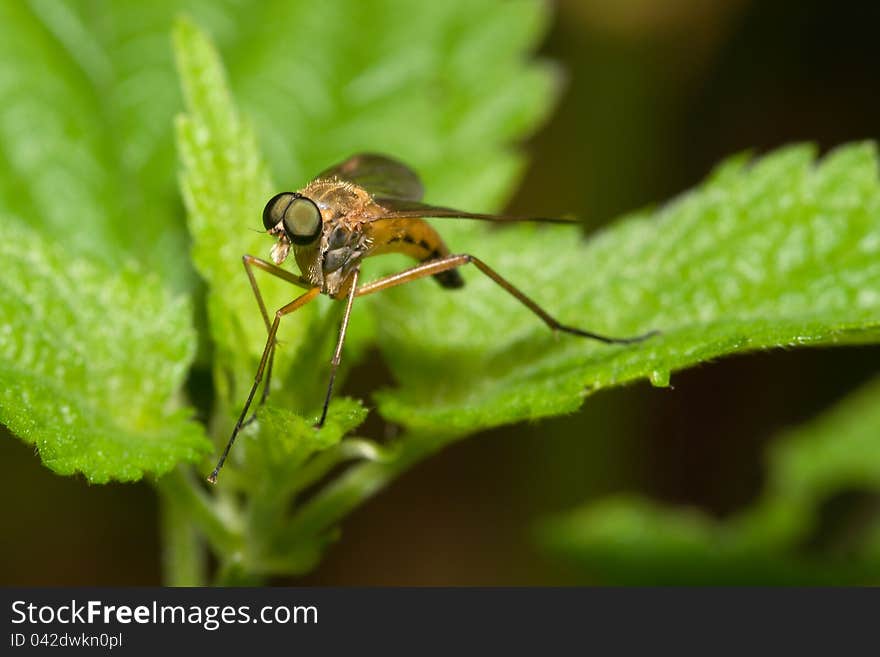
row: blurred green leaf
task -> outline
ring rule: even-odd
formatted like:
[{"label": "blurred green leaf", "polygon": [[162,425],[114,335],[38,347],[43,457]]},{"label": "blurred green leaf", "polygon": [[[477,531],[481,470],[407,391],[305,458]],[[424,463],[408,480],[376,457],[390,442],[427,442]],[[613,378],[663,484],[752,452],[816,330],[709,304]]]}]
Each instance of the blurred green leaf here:
[{"label": "blurred green leaf", "polygon": [[141,478],[145,472],[162,474],[181,461],[195,461],[211,449],[200,425],[187,418],[192,413],[176,399],[193,356],[196,341],[186,300],[167,294],[156,276],[147,276],[133,269],[112,270],[69,254],[6,214],[0,220],[0,255],[4,264],[0,279],[0,314],[4,319],[0,332],[0,420],[22,439],[36,446],[45,465],[59,474],[83,473],[91,482],[102,483],[111,479],[129,481]]},{"label": "blurred green leaf", "polygon": [[[190,278],[182,211],[175,189],[171,120],[180,103],[168,36],[175,15],[185,11],[214,34],[231,64],[231,79],[249,114],[255,118],[275,171],[290,185],[301,182],[333,160],[359,149],[390,150],[411,160],[448,190],[459,188],[462,199],[496,203],[509,189],[521,161],[498,147],[530,129],[549,107],[545,99],[553,84],[544,67],[522,62],[520,56],[543,34],[547,10],[537,1],[455,0],[435,5],[418,5],[401,0],[311,2],[300,0],[243,3],[237,0],[159,0],[147,3],[65,0],[28,0],[0,6],[0,107],[0,208],[24,217],[46,232],[61,232],[70,250],[115,264],[133,257],[183,290]],[[276,28],[291,38],[271,38]],[[472,62],[490,63],[488,74]],[[430,137],[445,134],[445,144]]]},{"label": "blurred green leaf", "polygon": [[182,217],[173,187],[173,143],[170,138],[170,119],[178,100],[170,59],[167,32],[172,3],[125,3],[30,0],[3,4],[0,10],[0,142],[0,206],[50,234],[61,235],[70,251],[117,265],[134,258],[183,289],[189,273]]},{"label": "blurred green leaf", "polygon": [[[880,380],[873,381],[809,424],[781,435],[771,446],[765,490],[754,506],[724,521],[714,520],[697,511],[663,507],[635,497],[611,498],[545,523],[541,533],[542,542],[552,553],[581,565],[590,576],[606,583],[729,583],[838,584],[880,581],[880,563],[877,558],[880,516],[876,502],[880,493]],[[831,528],[825,527],[823,509],[835,496],[854,492],[873,494],[872,511],[858,514]]]},{"label": "blurred green leaf", "polygon": [[787,434],[769,449],[769,466],[773,474],[767,495],[773,499],[796,500],[802,507],[812,507],[831,494],[847,487],[870,489],[880,488],[880,379],[851,395],[836,407],[802,428]]},{"label": "blurred green leaf", "polygon": [[564,323],[611,335],[627,336],[658,328],[663,334],[634,346],[609,346],[563,334],[555,336],[533,315],[476,270],[465,271],[468,287],[456,293],[444,292],[423,281],[392,290],[378,300],[380,343],[400,386],[380,395],[380,409],[387,418],[415,429],[448,435],[511,422],[574,411],[592,391],[646,377],[656,385],[668,386],[670,372],[725,355],[767,348],[871,342],[880,336],[880,187],[875,146],[865,143],[841,147],[817,163],[812,146],[787,147],[753,162],[741,156],[722,164],[704,184],[655,211],[629,217],[583,244],[575,229],[525,226],[493,231],[443,224],[451,249],[478,255]]},{"label": "blurred green leaf", "polygon": [[173,153],[169,120],[177,99],[166,29],[172,3],[142,7],[130,4],[29,1],[3,4],[0,13],[0,204],[3,214],[4,270],[0,276],[5,306],[3,421],[18,435],[37,446],[46,465],[60,473],[82,472],[93,482],[140,479],[144,472],[164,473],[181,460],[193,461],[209,449],[202,431],[176,399],[192,359],[194,339],[189,304],[166,293],[155,275],[184,288],[190,267],[184,248],[186,238],[173,189]]},{"label": "blurred green leaf", "polygon": [[[259,125],[263,146],[274,171],[285,189],[302,185],[326,167],[359,151],[386,152],[410,164],[424,177],[430,198],[475,208],[496,208],[511,190],[524,160],[511,152],[509,144],[529,133],[552,107],[557,83],[549,64],[525,57],[544,35],[549,17],[547,4],[534,0],[451,0],[440,3],[413,3],[406,0],[335,0],[320,3],[298,0],[260,4],[243,24],[239,42],[246,45],[226,58],[236,94],[245,112]],[[266,25],[278,30],[285,37],[267,38]]]}]

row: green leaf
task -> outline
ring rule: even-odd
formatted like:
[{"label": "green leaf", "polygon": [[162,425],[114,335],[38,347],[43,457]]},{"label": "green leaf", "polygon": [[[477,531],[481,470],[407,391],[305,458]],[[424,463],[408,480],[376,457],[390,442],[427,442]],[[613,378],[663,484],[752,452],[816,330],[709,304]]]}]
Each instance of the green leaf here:
[{"label": "green leaf", "polygon": [[[235,374],[252,376],[267,336],[253,293],[244,275],[241,258],[244,253],[259,253],[266,237],[248,230],[247,217],[254,216],[271,194],[272,186],[257,147],[252,129],[240,119],[233,104],[218,54],[207,38],[189,21],[179,21],[175,33],[175,47],[189,113],[177,120],[178,142],[184,169],[180,183],[188,211],[188,225],[193,238],[193,260],[199,272],[209,285],[208,308],[211,332],[215,347],[215,379],[224,401],[245,397],[247,381],[230,391],[227,382]],[[283,294],[281,281],[263,275],[260,283],[270,300]],[[285,284],[289,299],[303,291]],[[297,314],[300,320],[310,312],[308,308]],[[279,362],[289,349],[279,349]]]},{"label": "green leaf", "polygon": [[880,489],[880,380],[876,380],[855,393],[808,425],[788,433],[770,448],[769,463],[773,475],[768,494],[773,499],[797,500],[803,507],[814,507],[823,499],[844,488]]},{"label": "green leaf", "polygon": [[[134,258],[182,290],[191,280],[180,202],[174,191],[174,147],[170,126],[180,103],[167,33],[176,14],[186,11],[216,35],[232,65],[232,81],[260,126],[260,138],[276,170],[289,185],[302,181],[331,161],[362,148],[392,150],[446,179],[444,188],[496,201],[509,187],[519,161],[497,147],[527,130],[548,109],[542,93],[552,82],[541,68],[523,65],[518,56],[542,34],[546,20],[542,2],[457,1],[426,7],[396,0],[365,4],[350,0],[242,3],[231,0],[159,0],[148,3],[80,2],[76,0],[29,0],[0,6],[0,143],[0,209],[25,217],[47,233],[62,233],[70,250],[115,264]],[[266,25],[291,26],[296,38],[266,38]],[[472,65],[472,56],[491,62],[491,75]],[[440,133],[448,138],[441,149],[429,136]],[[364,40],[361,30],[377,36]]]},{"label": "green leaf", "polygon": [[695,510],[664,507],[638,498],[620,497],[601,501],[546,523],[541,530],[541,540],[552,553],[581,565],[587,573],[607,583],[739,583],[834,584],[876,582],[880,577],[878,556],[880,520],[875,512],[830,532],[822,523],[822,506],[836,495],[854,491],[880,493],[880,380],[874,381],[807,425],[785,433],[771,444],[766,488],[755,505],[724,521],[716,521]]},{"label": "green leaf", "polygon": [[723,164],[700,186],[659,209],[629,217],[584,244],[574,228],[525,226],[493,231],[477,226],[456,226],[444,231],[453,250],[476,254],[566,324],[610,335],[627,336],[658,328],[663,334],[636,345],[610,346],[564,334],[554,336],[541,321],[476,270],[466,271],[467,288],[450,294],[422,281],[387,292],[377,305],[381,346],[398,380],[400,388],[382,393],[379,408],[387,418],[415,429],[453,436],[494,425],[574,411],[592,391],[642,378],[667,386],[670,372],[725,355],[768,348],[874,342],[880,333],[880,194],[875,146],[866,142],[839,148],[817,163],[812,146],[787,147],[753,162],[739,156]]},{"label": "green leaf", "polygon": [[[240,37],[247,50],[227,59],[233,84],[246,112],[256,120],[271,166],[286,187],[299,186],[331,164],[361,150],[390,153],[415,167],[426,180],[429,197],[475,208],[494,208],[510,192],[523,160],[510,152],[509,143],[529,133],[551,108],[557,81],[549,65],[524,58],[543,36],[549,18],[546,3],[529,0],[450,0],[446,2],[414,4],[405,0],[379,0],[368,3],[346,0],[317,3],[300,0],[261,4]],[[295,26],[294,37],[265,38],[265,25]]]},{"label": "green leaf", "polygon": [[247,451],[246,462],[254,480],[275,479],[270,483],[275,489],[287,487],[296,479],[297,472],[309,456],[337,445],[347,433],[359,426],[366,418],[367,410],[358,400],[340,398],[332,401],[325,424],[320,430],[313,427],[318,417],[304,418],[287,409],[268,404],[260,412],[260,438],[250,441],[246,432],[243,437],[243,450]]},{"label": "green leaf", "polygon": [[109,270],[100,264],[76,258],[6,214],[0,220],[0,256],[4,264],[0,282],[0,314],[5,319],[0,331],[0,420],[25,441],[35,445],[45,465],[61,475],[81,472],[92,482],[137,480],[146,472],[162,474],[181,461],[195,461],[211,448],[198,424],[188,419],[191,411],[182,407],[177,397],[195,350],[195,337],[186,300],[167,294],[156,276],[147,276],[134,269]]},{"label": "green leaf", "polygon": [[28,2],[3,3],[0,13],[0,103],[4,108],[0,134],[4,146],[0,154],[0,206],[50,234],[63,235],[67,247],[72,251],[116,266],[134,258],[182,288],[191,270],[185,255],[185,236],[173,187],[173,147],[170,137],[170,119],[177,100],[162,9],[158,4],[86,3],[58,0],[32,0]]}]

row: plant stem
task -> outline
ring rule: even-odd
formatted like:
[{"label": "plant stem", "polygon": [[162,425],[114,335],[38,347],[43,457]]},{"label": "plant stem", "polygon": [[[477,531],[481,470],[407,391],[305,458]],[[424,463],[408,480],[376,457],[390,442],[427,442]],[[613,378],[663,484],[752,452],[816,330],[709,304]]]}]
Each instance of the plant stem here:
[{"label": "plant stem", "polygon": [[290,551],[305,541],[321,535],[347,514],[380,490],[391,480],[416,463],[427,457],[445,444],[444,440],[422,435],[410,435],[401,439],[399,452],[387,460],[368,462],[353,466],[300,508],[280,535],[280,544]]},{"label": "plant stem", "polygon": [[197,531],[190,521],[189,513],[177,500],[157,486],[159,495],[162,550],[163,583],[167,586],[202,586],[205,582],[205,553],[203,543]]},{"label": "plant stem", "polygon": [[157,484],[160,490],[167,495],[188,512],[190,519],[204,535],[214,551],[219,554],[228,554],[239,549],[241,545],[241,539],[233,517],[220,512],[220,505],[199,487],[188,470],[179,467],[159,480]]},{"label": "plant stem", "polygon": [[369,461],[391,461],[397,455],[391,450],[366,439],[349,438],[316,455],[291,476],[290,481],[286,488],[286,494],[291,495],[317,483],[333,469],[348,460],[363,459]]}]

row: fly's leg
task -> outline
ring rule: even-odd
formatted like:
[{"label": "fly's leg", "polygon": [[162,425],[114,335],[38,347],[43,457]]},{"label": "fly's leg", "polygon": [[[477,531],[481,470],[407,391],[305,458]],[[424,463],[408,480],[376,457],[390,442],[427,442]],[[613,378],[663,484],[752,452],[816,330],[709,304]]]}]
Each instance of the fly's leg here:
[{"label": "fly's leg", "polygon": [[[274,276],[299,287],[309,290],[312,286],[303,278],[285,270],[269,262],[250,255],[243,255],[242,260],[250,285],[258,304],[263,319],[268,333],[271,328],[271,324],[264,300],[254,274],[253,267],[258,268]],[[276,344],[273,340],[266,370],[265,380],[258,406],[262,406],[266,401],[269,395]],[[243,422],[241,426],[247,426],[256,419],[256,410],[248,419]]]},{"label": "fly's leg", "polygon": [[561,324],[528,296],[475,256],[467,254],[457,254],[426,262],[398,273],[365,284],[358,289],[356,296],[363,296],[468,264],[472,264],[535,314],[551,329],[561,331],[611,344],[629,344],[639,342],[658,334],[656,330],[632,337],[612,337]]},{"label": "fly's leg", "polygon": [[273,348],[275,338],[281,318],[291,313],[305,305],[317,297],[320,293],[320,288],[314,287],[278,310],[275,314],[274,320],[269,327],[267,341],[250,392],[229,440],[216,466],[208,479],[211,484],[216,483],[218,475],[238,434],[244,425],[246,415],[265,372],[270,354]]},{"label": "fly's leg", "polygon": [[341,322],[337,343],[331,363],[329,382],[324,401],[320,418],[314,427],[318,428],[322,427],[326,419],[329,404],[332,394],[336,375],[341,359],[342,350],[346,335],[354,299],[358,292],[357,284],[359,275],[359,270],[355,269],[352,275],[351,288],[347,298],[346,307]]}]

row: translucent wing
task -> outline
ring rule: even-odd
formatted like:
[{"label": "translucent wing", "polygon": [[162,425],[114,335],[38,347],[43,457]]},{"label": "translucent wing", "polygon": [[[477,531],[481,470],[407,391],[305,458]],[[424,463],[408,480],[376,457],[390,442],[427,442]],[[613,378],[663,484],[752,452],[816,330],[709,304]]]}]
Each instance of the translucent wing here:
[{"label": "translucent wing", "polygon": [[343,162],[324,171],[318,175],[316,179],[337,179],[353,183],[363,188],[375,197],[413,201],[418,201],[423,197],[424,191],[420,178],[414,171],[399,161],[382,155],[370,153],[362,153],[353,156]]},{"label": "translucent wing", "polygon": [[369,221],[393,218],[448,218],[471,219],[500,222],[513,221],[529,221],[547,223],[570,224],[578,223],[576,219],[489,214],[467,212],[447,207],[431,205],[409,200],[376,196],[373,200],[387,211]]},{"label": "translucent wing", "polygon": [[459,218],[501,222],[508,221],[532,221],[548,223],[578,223],[572,219],[541,217],[528,217],[467,212],[447,207],[430,205],[420,202],[424,192],[423,186],[417,174],[405,164],[387,156],[371,153],[360,153],[320,173],[315,179],[337,179],[353,183],[365,189],[386,212],[367,221],[394,218]]}]

